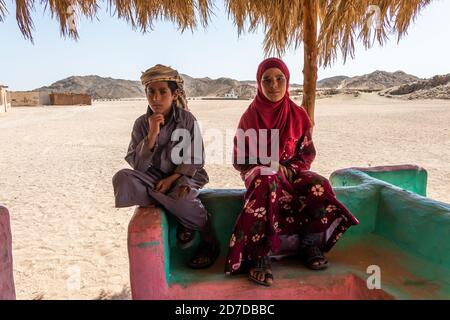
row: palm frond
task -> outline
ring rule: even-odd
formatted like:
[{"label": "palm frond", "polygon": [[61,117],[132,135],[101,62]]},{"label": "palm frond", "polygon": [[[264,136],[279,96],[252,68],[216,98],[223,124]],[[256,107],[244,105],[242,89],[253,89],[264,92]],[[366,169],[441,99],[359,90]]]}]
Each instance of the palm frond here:
[{"label": "palm frond", "polygon": [[[430,0],[316,0],[319,29],[318,40],[318,57],[320,65],[329,66],[341,53],[345,61],[348,57],[354,57],[356,41],[361,41],[367,49],[376,43],[383,45],[391,35],[396,35],[398,41],[407,34],[408,29],[423,8],[433,1]],[[302,44],[304,37],[303,18],[305,13],[301,0],[224,0],[228,16],[233,20],[239,36],[244,32],[253,32],[262,29],[265,34],[263,46],[266,55],[274,54],[281,56],[290,48],[296,49]],[[172,21],[182,32],[188,29],[195,30],[199,23],[206,28],[213,12],[214,0],[107,0],[108,11],[117,18],[126,20],[134,30],[139,30],[145,33],[153,29],[156,21],[161,20]],[[68,36],[77,40],[78,32],[72,21],[74,10],[82,16],[92,18],[97,16],[98,0],[40,0],[50,11],[52,17],[59,21],[62,36]],[[33,20],[31,14],[35,6],[34,0],[16,0],[16,18],[20,29],[25,38],[32,40]],[[4,0],[0,0],[0,22],[8,12]]]}]

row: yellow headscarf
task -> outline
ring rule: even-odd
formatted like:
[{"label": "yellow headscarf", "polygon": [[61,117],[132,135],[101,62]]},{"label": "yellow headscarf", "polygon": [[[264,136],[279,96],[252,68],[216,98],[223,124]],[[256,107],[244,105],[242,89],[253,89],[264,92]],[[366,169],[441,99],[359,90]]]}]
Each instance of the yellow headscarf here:
[{"label": "yellow headscarf", "polygon": [[171,68],[160,64],[158,64],[153,67],[143,72],[140,78],[142,83],[146,88],[148,84],[155,82],[164,81],[171,81],[176,82],[179,92],[178,97],[176,103],[177,103],[177,107],[188,110],[186,95],[183,86],[184,82],[177,70]]}]

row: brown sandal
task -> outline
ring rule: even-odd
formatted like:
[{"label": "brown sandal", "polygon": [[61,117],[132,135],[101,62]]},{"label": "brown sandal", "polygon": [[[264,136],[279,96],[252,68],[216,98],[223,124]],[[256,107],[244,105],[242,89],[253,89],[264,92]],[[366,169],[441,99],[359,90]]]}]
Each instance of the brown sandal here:
[{"label": "brown sandal", "polygon": [[[252,267],[250,269],[249,276],[250,280],[251,280],[261,285],[267,286],[271,286],[273,283],[273,276],[270,262],[270,258],[267,256],[254,260],[252,263]],[[251,274],[256,272],[259,273],[264,274],[264,280],[260,280],[253,275]]]},{"label": "brown sandal", "polygon": [[315,246],[309,246],[305,248],[304,247],[303,254],[304,260],[307,267],[313,270],[323,270],[327,268],[328,266],[328,261],[319,247]]},{"label": "brown sandal", "polygon": [[183,226],[182,224],[178,223],[177,228],[176,239],[177,237],[177,245],[182,249],[186,249],[192,246],[195,238],[195,230],[193,230]]},{"label": "brown sandal", "polygon": [[[214,264],[220,253],[220,246],[218,242],[211,243],[205,241],[201,241],[197,250],[192,259],[188,263],[188,267],[195,269],[202,269],[207,268]],[[203,260],[204,262],[200,263],[199,260]]]}]

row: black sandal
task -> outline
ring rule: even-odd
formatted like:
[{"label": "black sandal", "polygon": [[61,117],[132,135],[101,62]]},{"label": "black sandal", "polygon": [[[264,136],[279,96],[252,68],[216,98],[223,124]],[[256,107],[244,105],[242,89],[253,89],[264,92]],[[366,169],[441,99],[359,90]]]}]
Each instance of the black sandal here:
[{"label": "black sandal", "polygon": [[177,245],[182,249],[186,249],[192,246],[195,238],[195,230],[193,230],[183,226],[182,224],[178,223],[177,228],[176,239],[177,237]]},{"label": "black sandal", "polygon": [[[315,246],[309,246],[305,248],[304,247],[303,254],[304,260],[307,267],[313,270],[322,270],[327,268],[328,266],[328,261],[319,247]],[[321,262],[323,263],[316,264],[314,263],[317,262]]]},{"label": "black sandal", "polygon": [[[188,267],[195,269],[202,269],[207,268],[214,264],[220,253],[220,246],[218,242],[211,243],[205,241],[201,241],[197,250],[192,259],[188,263]],[[203,262],[199,263],[200,260],[203,260]]]},{"label": "black sandal", "polygon": [[[259,258],[253,261],[249,273],[249,279],[261,285],[267,286],[271,286],[273,283],[273,276],[270,262],[270,258],[268,256],[264,256],[266,257]],[[256,273],[264,274],[264,280],[260,280],[251,274],[253,273],[257,272]],[[267,281],[270,279],[272,281]]]}]

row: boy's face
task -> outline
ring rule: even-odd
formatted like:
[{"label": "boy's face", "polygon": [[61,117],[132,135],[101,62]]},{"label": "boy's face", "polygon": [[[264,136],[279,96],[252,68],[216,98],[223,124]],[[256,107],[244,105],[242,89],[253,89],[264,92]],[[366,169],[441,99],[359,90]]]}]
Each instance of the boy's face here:
[{"label": "boy's face", "polygon": [[170,112],[171,107],[173,102],[176,97],[176,91],[173,95],[166,81],[157,82],[151,83],[146,87],[146,94],[149,105],[153,112],[168,115]]}]

